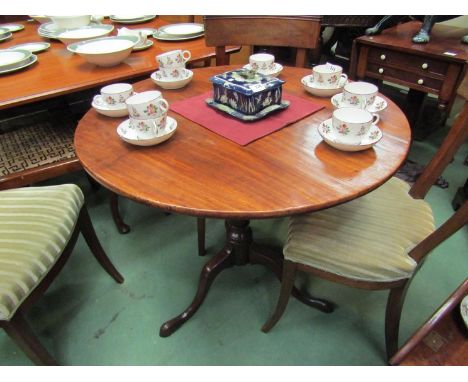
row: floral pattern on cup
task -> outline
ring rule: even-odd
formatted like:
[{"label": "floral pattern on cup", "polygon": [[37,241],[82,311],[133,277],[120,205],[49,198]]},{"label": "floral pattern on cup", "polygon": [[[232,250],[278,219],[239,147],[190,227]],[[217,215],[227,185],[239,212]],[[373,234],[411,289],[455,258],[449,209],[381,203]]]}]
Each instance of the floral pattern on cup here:
[{"label": "floral pattern on cup", "polygon": [[126,100],[134,94],[133,88],[131,84],[123,83],[118,83],[114,84],[108,85],[101,89],[101,95],[103,100],[106,104],[110,106],[114,106],[125,103]]},{"label": "floral pattern on cup", "polygon": [[350,130],[348,126],[347,125],[343,123],[338,126],[337,131],[339,134],[346,135],[350,133]]},{"label": "floral pattern on cup", "polygon": [[317,65],[312,70],[312,74],[311,81],[316,84],[322,87],[331,88],[340,86],[340,83],[345,83],[347,80],[347,75],[342,72],[342,67],[328,63],[327,64]]},{"label": "floral pattern on cup", "polygon": [[183,50],[176,50],[168,52],[163,54],[156,56],[160,69],[165,69],[175,67],[185,67],[185,63],[191,58],[191,53],[187,50],[181,51]]}]

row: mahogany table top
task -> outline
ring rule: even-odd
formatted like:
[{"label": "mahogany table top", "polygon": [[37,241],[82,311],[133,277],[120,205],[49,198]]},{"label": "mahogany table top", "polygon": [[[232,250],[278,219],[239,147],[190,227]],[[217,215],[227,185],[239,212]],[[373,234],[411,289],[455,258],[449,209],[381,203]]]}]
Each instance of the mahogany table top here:
[{"label": "mahogany table top", "polygon": [[[105,68],[88,63],[81,57],[68,51],[65,44],[57,40],[47,39],[39,36],[37,30],[41,24],[34,21],[21,21],[15,22],[25,26],[24,30],[14,32],[12,38],[0,43],[0,50],[22,43],[48,41],[51,45],[47,51],[37,53],[38,61],[29,67],[18,71],[0,75],[0,110],[66,94],[121,80],[149,74],[157,69],[155,56],[164,52],[176,49],[185,49],[190,50],[192,55],[191,62],[199,61],[215,56],[215,48],[206,46],[204,37],[189,40],[172,42],[157,40],[151,37],[150,38],[154,43],[152,47],[145,50],[133,52],[124,62],[116,66]],[[115,28],[111,35],[117,35],[117,28],[125,26],[133,29],[147,27],[157,28],[169,23],[157,18],[145,23],[129,25],[114,24]],[[227,51],[231,52],[238,51],[241,47],[227,47]]]},{"label": "mahogany table top", "polygon": [[[109,118],[90,109],[80,121],[75,134],[75,147],[77,155],[86,171],[99,182],[116,193],[165,210],[196,216],[243,219],[287,216],[321,209],[351,200],[368,192],[382,184],[395,173],[406,157],[410,143],[410,127],[402,111],[387,97],[388,107],[381,114],[379,126],[383,132],[383,138],[376,146],[365,151],[349,153],[336,150],[323,142],[317,130],[318,124],[331,116],[332,108],[329,98],[314,98],[301,87],[300,79],[310,73],[310,69],[285,67],[280,76],[285,82],[284,91],[324,105],[324,109],[282,129],[245,146],[241,146],[222,137],[172,111],[168,114],[178,121],[177,131],[171,139],[159,145],[150,147],[133,146],[122,141],[116,133],[116,128],[126,118]],[[209,91],[213,85],[207,80],[210,76],[235,68],[234,66],[195,69],[193,81],[186,87],[178,90],[161,90],[169,103]],[[156,85],[149,79],[136,83],[135,91],[153,90]]]}]

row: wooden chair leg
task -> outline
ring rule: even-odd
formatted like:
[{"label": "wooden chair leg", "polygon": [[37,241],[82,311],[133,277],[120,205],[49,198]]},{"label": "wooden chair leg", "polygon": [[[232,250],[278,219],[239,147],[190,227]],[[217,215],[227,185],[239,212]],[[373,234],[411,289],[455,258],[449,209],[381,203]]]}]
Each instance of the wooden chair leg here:
[{"label": "wooden chair leg", "polygon": [[24,318],[21,312],[17,311],[10,321],[5,321],[0,324],[9,336],[36,365],[47,366],[54,366],[58,365],[57,361],[53,358],[45,348],[39,341],[34,333]]},{"label": "wooden chair leg", "polygon": [[130,231],[130,227],[124,222],[120,214],[118,206],[118,196],[115,192],[111,192],[110,199],[110,207],[112,216],[119,233],[124,234],[128,233]]},{"label": "wooden chair leg", "polygon": [[124,279],[122,275],[119,273],[110,260],[103,249],[97,237],[90,218],[87,210],[85,205],[83,205],[80,214],[78,222],[79,228],[85,239],[92,253],[99,263],[114,280],[119,283],[123,283]]},{"label": "wooden chair leg", "polygon": [[409,279],[401,286],[390,290],[387,302],[386,310],[385,329],[385,334],[387,358],[388,360],[398,351],[398,342],[400,321],[404,300],[410,281]]},{"label": "wooden chair leg", "polygon": [[274,327],[281,317],[284,312],[290,297],[292,291],[297,270],[297,264],[291,261],[285,260],[283,266],[283,270],[281,284],[281,289],[277,304],[275,311],[271,317],[263,326],[261,330],[266,333]]},{"label": "wooden chair leg", "polygon": [[205,245],[205,234],[206,220],[203,218],[197,218],[197,224],[198,244],[198,252],[199,256],[204,256],[206,252]]}]

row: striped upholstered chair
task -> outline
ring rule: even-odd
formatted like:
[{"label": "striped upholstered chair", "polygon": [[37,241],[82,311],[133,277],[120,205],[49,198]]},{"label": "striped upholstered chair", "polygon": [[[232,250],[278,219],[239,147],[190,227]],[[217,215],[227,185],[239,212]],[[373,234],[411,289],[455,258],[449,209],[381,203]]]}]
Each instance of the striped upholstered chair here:
[{"label": "striped upholstered chair", "polygon": [[114,267],[99,243],[89,217],[81,190],[75,185],[68,184],[55,186],[22,188],[0,191],[0,325],[34,363],[42,365],[56,365],[56,361],[40,343],[25,320],[25,311],[43,294],[64,265],[72,250],[80,232],[82,233],[94,256],[111,277],[119,283],[123,283],[123,278]]},{"label": "striped upholstered chair", "polygon": [[[385,326],[386,350],[389,360],[398,349],[398,338],[400,318],[405,295],[411,280],[431,250],[468,223],[468,200],[461,205],[458,211],[436,230],[432,210],[429,204],[423,200],[429,189],[453,157],[457,149],[468,137],[468,105],[465,101],[464,107],[438,151],[411,188],[403,181],[397,178],[392,178],[379,188],[360,198],[326,210],[290,218],[288,237],[284,250],[284,264],[281,291],[275,312],[261,329],[267,333],[279,320],[285,309],[293,286],[296,273],[300,270],[325,279],[358,288],[374,290],[390,289],[386,309]],[[466,100],[468,93],[461,93],[462,86],[458,93]]]}]

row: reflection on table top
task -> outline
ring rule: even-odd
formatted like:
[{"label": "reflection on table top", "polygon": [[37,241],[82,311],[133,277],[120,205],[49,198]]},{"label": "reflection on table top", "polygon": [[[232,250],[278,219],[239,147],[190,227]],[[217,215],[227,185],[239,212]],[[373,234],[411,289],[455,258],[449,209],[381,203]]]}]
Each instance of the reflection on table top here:
[{"label": "reflection on table top", "polygon": [[[123,63],[111,68],[100,67],[87,63],[83,58],[68,51],[63,43],[57,40],[49,40],[38,35],[39,23],[28,21],[14,22],[24,25],[25,29],[14,33],[11,39],[0,43],[0,49],[4,49],[21,43],[45,41],[52,43],[47,51],[37,53],[38,62],[25,69],[7,74],[0,75],[0,109],[4,109],[86,89],[105,84],[151,73],[157,69],[155,56],[164,52],[176,49],[186,49],[192,51],[191,63],[215,56],[215,48],[206,46],[204,37],[189,40],[172,42],[156,40],[150,37],[154,42],[153,46],[148,49],[140,51],[134,51]],[[168,23],[157,18],[145,23],[131,25],[115,24],[115,28],[111,35],[117,35],[117,28],[126,27],[134,29],[147,27],[158,28]],[[233,52],[238,51],[241,47],[227,47],[228,51]]]},{"label": "reflection on table top", "polygon": [[[150,147],[132,146],[120,140],[115,129],[126,118],[110,118],[99,114],[93,109],[89,110],[80,122],[75,133],[75,148],[82,165],[95,179],[117,193],[166,210],[197,216],[244,219],[285,216],[321,209],[350,200],[366,193],[383,183],[398,169],[407,154],[410,142],[410,130],[406,117],[394,103],[386,98],[389,107],[382,112],[379,124],[384,136],[378,144],[369,150],[352,153],[339,151],[323,143],[316,127],[331,115],[332,107],[329,99],[313,97],[302,88],[300,81],[311,69],[285,67],[280,77],[285,80],[284,91],[324,105],[324,109],[246,146],[240,146],[171,111],[169,115],[178,121],[178,129],[174,136],[163,144]],[[169,103],[209,91],[212,87],[208,77],[235,68],[235,66],[195,69],[193,81],[183,89],[162,91]],[[153,90],[155,86],[150,79],[135,84],[135,91]]]}]

